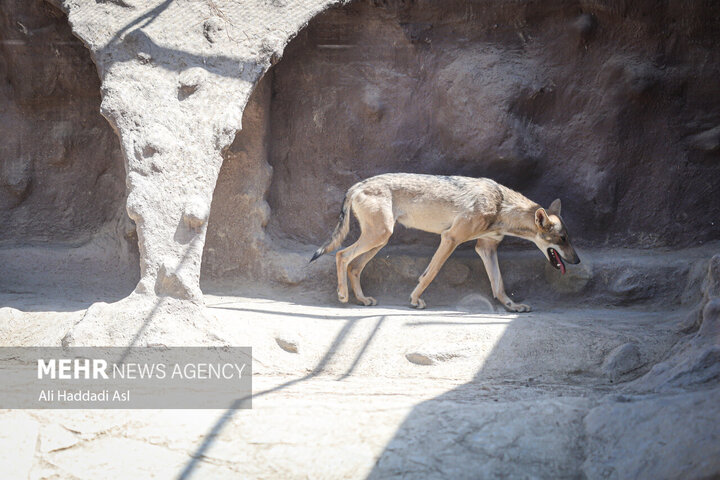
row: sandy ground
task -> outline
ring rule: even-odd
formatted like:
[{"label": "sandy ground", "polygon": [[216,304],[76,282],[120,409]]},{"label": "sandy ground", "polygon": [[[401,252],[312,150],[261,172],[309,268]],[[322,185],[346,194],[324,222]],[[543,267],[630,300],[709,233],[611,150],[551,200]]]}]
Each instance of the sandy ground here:
[{"label": "sandy ground", "polygon": [[[8,410],[0,412],[0,462],[7,478],[389,478],[463,478],[519,476],[547,478],[602,477],[601,460],[592,460],[585,418],[599,406],[623,402],[626,382],[642,375],[668,351],[678,338],[676,325],[684,312],[619,309],[545,310],[528,314],[484,313],[440,308],[417,311],[398,304],[373,307],[304,304],[266,299],[207,295],[206,303],[218,318],[225,338],[230,344],[253,346],[253,408],[249,410],[164,410]],[[65,300],[58,309],[56,300],[25,294],[3,295],[1,337],[6,345],[56,345],[71,326],[82,317],[88,302]],[[618,348],[631,343],[640,355],[619,366],[607,361]]]}]

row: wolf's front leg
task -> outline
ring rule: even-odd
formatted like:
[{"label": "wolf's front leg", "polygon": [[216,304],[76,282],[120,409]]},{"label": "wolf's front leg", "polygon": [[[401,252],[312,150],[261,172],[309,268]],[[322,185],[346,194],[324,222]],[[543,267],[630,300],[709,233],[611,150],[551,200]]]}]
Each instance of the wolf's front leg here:
[{"label": "wolf's front leg", "polygon": [[497,247],[500,241],[489,239],[478,239],[475,249],[483,261],[490,281],[494,297],[500,301],[507,310],[514,312],[527,312],[531,311],[531,307],[525,304],[519,304],[510,299],[505,292],[503,282],[498,263],[497,256]]},{"label": "wolf's front leg", "polygon": [[424,273],[420,276],[418,284],[411,294],[410,299],[411,306],[420,309],[424,309],[426,305],[424,300],[419,297],[421,295],[436,276],[440,269],[455,249],[459,243],[453,236],[450,229],[441,234],[441,240],[439,248],[437,249]]}]

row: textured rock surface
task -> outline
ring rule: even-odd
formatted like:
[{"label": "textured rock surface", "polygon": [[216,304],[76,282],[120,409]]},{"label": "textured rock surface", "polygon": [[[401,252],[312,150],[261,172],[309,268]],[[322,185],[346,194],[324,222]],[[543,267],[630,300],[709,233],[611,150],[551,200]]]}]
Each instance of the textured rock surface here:
[{"label": "textured rock surface", "polygon": [[[674,391],[701,388],[708,385],[715,385],[720,379],[720,289],[720,255],[715,255],[708,263],[706,276],[703,285],[703,296],[698,307],[692,317],[698,316],[696,330],[681,338],[664,361],[655,364],[645,376],[634,382],[634,389],[656,391]],[[680,327],[686,333],[688,324],[686,320]],[[690,327],[695,328],[695,322]]]},{"label": "textured rock surface", "polygon": [[213,2],[182,3],[167,1],[102,2],[98,3],[70,0],[58,2],[67,13],[74,32],[92,52],[102,83],[102,112],[117,131],[126,163],[128,192],[127,212],[137,226],[140,251],[140,280],[135,293],[149,295],[166,295],[198,302],[202,299],[199,284],[200,265],[213,189],[223,160],[220,152],[230,144],[241,123],[242,112],[254,85],[273,59],[278,57],[289,38],[328,2],[319,0],[298,2],[250,2],[218,6]]},{"label": "textured rock surface", "polygon": [[[219,6],[212,2],[135,1],[131,2],[91,2],[69,0],[56,2],[67,14],[74,32],[90,50],[100,76],[102,95],[101,111],[119,135],[127,176],[127,213],[136,225],[140,257],[140,279],[134,293],[152,298],[167,296],[202,305],[202,293],[199,287],[200,268],[212,195],[223,158],[221,154],[241,128],[242,113],[251,91],[264,72],[281,54],[286,42],[311,18],[330,2],[326,0],[307,0],[300,2],[246,2]],[[113,321],[114,312],[124,311],[140,321],[151,314],[163,316],[170,313],[136,309],[158,302],[137,302],[135,297],[129,297],[115,306],[99,306],[88,313],[87,325]],[[78,326],[75,333],[67,337],[80,344],[79,332],[91,332],[95,329]],[[129,338],[133,335],[129,329],[122,337]],[[188,312],[197,309],[188,305]]]},{"label": "textured rock surface", "polygon": [[[70,410],[0,411],[0,444],[7,444],[0,455],[0,468],[10,464],[22,477],[97,478],[178,478],[183,472],[199,478],[449,478],[500,478],[533,476],[539,478],[711,478],[720,474],[719,403],[718,379],[670,392],[640,392],[629,382],[666,357],[681,334],[675,329],[685,313],[631,309],[567,309],[521,316],[435,309],[418,312],[403,306],[347,307],[308,305],[303,302],[207,296],[226,342],[254,346],[253,409],[237,411],[154,411]],[[611,383],[602,366],[609,354],[630,343],[637,345],[648,364]],[[62,329],[24,329],[18,327],[1,334],[14,344],[60,343]],[[33,321],[50,325],[58,319],[35,314]],[[22,308],[22,302],[0,295],[2,301]],[[82,309],[67,315],[81,319]]]},{"label": "textured rock surface", "polygon": [[[346,188],[369,175],[392,171],[491,176],[544,204],[559,196],[564,200],[564,215],[574,239],[580,246],[696,246],[718,237],[720,165],[714,143],[720,97],[714,85],[720,69],[718,7],[691,1],[657,8],[651,3],[540,4],[491,2],[356,2],[321,13],[288,45],[282,59],[267,72],[245,115],[245,128],[229,150],[215,191],[203,268],[208,285],[219,278],[256,281],[259,276],[286,283],[313,286],[315,278],[332,275],[332,268],[306,267],[305,258],[332,232]],[[587,295],[597,273],[608,283],[607,300],[615,304],[653,301],[652,280],[632,266],[596,273],[579,266],[557,286],[565,292]],[[379,255],[366,269],[366,280],[387,278],[388,270],[416,278],[425,267],[431,252],[412,254],[415,258]],[[437,246],[437,236],[397,228],[385,253],[404,245]],[[463,286],[472,288],[472,274]]]},{"label": "textured rock surface", "polygon": [[[278,59],[286,41],[328,2],[321,1],[218,5],[212,2],[57,2],[68,12],[75,32],[90,49],[102,81],[103,113],[120,134],[120,145],[97,113],[99,85],[88,56],[71,35],[60,13],[42,2],[8,2],[3,11],[3,95],[8,105],[2,125],[11,140],[4,144],[6,223],[5,243],[24,245],[40,241],[82,242],[103,230],[119,244],[103,253],[135,261],[127,246],[139,241],[141,277],[136,293],[201,300],[198,282],[201,260],[207,279],[265,279],[294,284],[327,275],[328,269],[307,269],[304,249],[324,240],[334,224],[338,205],[347,186],[362,177],[388,170],[491,175],[542,202],[559,195],[566,198],[566,216],[580,244],[678,245],[717,237],[718,202],[709,193],[720,178],[714,141],[718,95],[710,86],[717,73],[715,8],[691,2],[684,8],[646,9],[640,5],[624,10],[611,5],[547,8],[449,3],[444,5],[358,2],[323,13],[295,40],[254,91],[239,134],[244,105],[261,74]],[[648,290],[649,280],[632,269],[616,272],[610,284],[615,303],[649,301],[657,294]],[[384,278],[387,269],[415,278],[427,258],[370,263],[366,277]],[[441,281],[474,289],[472,269],[451,261]],[[557,289],[586,295],[592,273],[582,268]],[[435,237],[401,230],[394,242],[436,244]],[[138,226],[139,234],[121,211],[124,196],[121,151],[126,165],[127,210]],[[39,143],[23,140],[40,124],[49,132]],[[189,32],[171,33],[188,18],[201,19]],[[218,171],[212,211],[208,206]],[[70,195],[85,188],[91,195]]]},{"label": "textured rock surface", "polygon": [[[0,345],[252,344],[256,369],[254,410],[237,412],[0,411],[0,471],[23,478],[106,478],[195,476],[199,478],[449,478],[538,476],[547,478],[708,477],[719,476],[718,402],[720,315],[717,244],[689,247],[718,237],[718,7],[707,2],[557,3],[359,1],[316,18],[259,84],[260,75],[278,59],[287,40],[331,1],[254,0],[225,2],[55,0],[93,56],[101,79],[102,111],[120,136],[117,142],[96,114],[99,99],[90,61],[56,11],[41,2],[3,1],[0,56],[3,144],[0,200],[5,224],[0,264]],[[376,259],[366,278],[386,307],[321,306],[334,296],[332,257],[307,266],[306,247],[327,237],[346,187],[363,176],[389,170],[492,175],[543,203],[562,195],[578,243],[595,247],[571,273],[562,278],[535,252],[500,253],[509,294],[545,308],[525,316],[486,312],[487,281],[477,256],[461,252],[443,269],[427,299],[450,308],[417,312],[392,304],[407,295],[437,240],[409,232],[398,235],[408,248]],[[209,297],[206,309],[198,286],[202,256],[207,277],[275,300]],[[127,294],[127,288],[95,288],[97,277],[123,286],[136,277],[124,268],[137,234],[142,276],[134,294],[117,303],[93,302]],[[120,210],[124,199],[118,153],[124,158],[128,213],[138,233]],[[268,280],[314,288],[270,290]],[[627,243],[636,247],[677,246],[671,250],[618,249]],[[91,190],[89,198],[67,193]]]},{"label": "textured rock surface", "polygon": [[458,2],[356,2],[321,15],[287,47],[283,60],[274,67],[270,159],[274,174],[269,196],[271,232],[314,244],[324,241],[334,226],[346,188],[367,176],[392,171],[491,176],[547,206],[556,196],[562,196],[564,216],[577,243],[600,245],[686,245],[719,237],[720,205],[716,186],[720,181],[720,158],[717,147],[720,95],[715,83],[720,73],[720,5],[680,1],[658,7],[652,2],[537,3]]},{"label": "textured rock surface", "polygon": [[717,433],[720,428],[720,389],[716,389],[697,393],[645,399],[637,398],[603,405],[591,410],[584,420],[586,429],[589,455],[583,466],[584,473],[590,478],[711,478],[718,474],[720,451],[720,440]]},{"label": "textured rock surface", "polygon": [[78,244],[86,241],[102,227],[124,211],[125,174],[118,139],[107,122],[100,114],[100,83],[88,51],[71,32],[64,14],[44,1],[3,1],[0,13],[0,129],[2,136],[0,152],[0,217],[3,227],[0,237],[0,246],[36,244],[42,242]]}]

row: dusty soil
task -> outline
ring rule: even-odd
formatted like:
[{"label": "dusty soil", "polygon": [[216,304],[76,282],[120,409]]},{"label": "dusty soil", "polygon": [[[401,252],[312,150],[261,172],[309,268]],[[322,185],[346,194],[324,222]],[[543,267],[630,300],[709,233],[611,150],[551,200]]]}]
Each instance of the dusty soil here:
[{"label": "dusty soil", "polygon": [[[482,304],[463,308],[433,308],[419,312],[394,301],[374,308],[321,303],[289,291],[275,291],[272,299],[207,295],[207,304],[218,320],[224,343],[254,347],[253,410],[225,411],[6,411],[0,412],[2,465],[11,465],[12,478],[120,478],[143,477],[172,478],[192,472],[198,478],[378,478],[412,476],[424,478],[466,478],[534,475],[541,478],[628,478],[653,473],[672,477],[673,471],[691,479],[719,469],[720,444],[711,434],[717,427],[720,392],[715,381],[663,394],[633,385],[663,359],[681,339],[688,309],[608,308],[546,309],[528,314],[488,313]],[[83,316],[87,303],[64,291],[57,295],[3,294],[1,338],[6,345],[58,345],[65,332]],[[617,415],[626,421],[613,423]]]}]

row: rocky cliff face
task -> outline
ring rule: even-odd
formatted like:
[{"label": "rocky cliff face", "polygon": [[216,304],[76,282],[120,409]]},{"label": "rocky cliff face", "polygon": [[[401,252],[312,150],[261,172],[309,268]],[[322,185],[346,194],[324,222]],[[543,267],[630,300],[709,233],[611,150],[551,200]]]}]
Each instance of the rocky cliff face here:
[{"label": "rocky cliff face", "polygon": [[[720,207],[716,185],[720,183],[720,92],[715,86],[720,70],[719,7],[701,2],[671,2],[657,8],[650,2],[556,2],[551,5],[462,2],[356,2],[331,9],[313,19],[285,49],[282,59],[263,77],[245,113],[244,128],[218,162],[224,162],[214,195],[204,266],[207,277],[242,276],[292,280],[293,275],[268,265],[269,258],[322,243],[332,229],[346,188],[362,178],[387,171],[490,176],[545,205],[557,196],[564,200],[564,214],[577,243],[587,246],[689,246],[720,238]],[[130,171],[125,172],[119,139],[100,115],[100,83],[89,53],[71,32],[63,12],[40,0],[31,2],[7,1],[3,4],[0,55],[3,142],[0,196],[4,245],[26,245],[40,242],[83,243],[108,224],[123,223],[118,237],[138,241],[124,211],[126,175],[136,169],[130,190],[143,179],[161,175],[162,142],[167,140],[167,125],[157,125],[126,146]],[[103,4],[102,9],[127,13],[128,28],[118,20],[118,35],[95,35],[116,44],[111,47],[88,37],[102,75],[123,62],[138,71],[161,72],[176,77],[171,89],[180,110],[203,98],[204,71],[217,75],[229,60],[217,52],[236,42],[234,12],[212,12],[183,50],[161,46],[154,22],[172,23],[173,15],[186,15],[162,3],[144,13],[142,5]],[[248,52],[260,60],[243,64],[238,83],[249,86],[271,62],[277,62],[283,42],[257,39]],[[152,257],[152,278],[159,271],[169,291],[176,289],[177,266],[165,265],[151,235],[140,235],[145,257]],[[106,116],[128,121],[127,132],[139,131],[121,105],[113,106],[118,90],[106,81]],[[394,243],[435,245],[435,237],[401,230]],[[178,209],[204,209],[202,196],[188,194]],[[147,202],[131,201],[131,215],[137,216]],[[213,64],[202,69],[198,51],[205,51]],[[178,242],[180,258],[188,243]]]},{"label": "rocky cliff face", "polygon": [[[259,258],[264,265],[247,267],[251,279],[273,269],[272,278],[294,282],[301,277],[302,262],[287,250],[310,252],[327,238],[334,226],[346,188],[365,177],[390,171],[489,176],[547,206],[557,196],[563,200],[563,214],[576,243],[585,247],[692,247],[720,238],[720,196],[720,92],[715,85],[720,72],[720,7],[700,2],[673,2],[657,7],[654,2],[519,2],[354,2],[320,14],[288,46],[281,61],[269,70],[253,97],[245,128],[228,151],[213,202],[204,267],[208,277],[242,275],[243,268]],[[435,236],[398,228],[390,244],[436,246]],[[278,255],[294,268],[268,267]],[[237,151],[246,168],[237,170]]]},{"label": "rocky cliff face", "polygon": [[720,237],[720,198],[717,194],[720,177],[720,5],[699,2],[561,2],[364,2],[336,8],[317,18],[287,49],[283,60],[274,68],[269,160],[275,171],[269,197],[272,231],[312,243],[322,242],[332,229],[346,188],[366,176],[392,171],[489,176],[546,205],[559,196],[575,237],[581,244],[642,246],[687,245]]},{"label": "rocky cliff face", "polygon": [[[213,412],[207,426],[151,412],[145,420],[103,411],[84,417],[4,411],[0,436],[16,448],[0,449],[16,476],[101,476],[110,471],[185,476],[207,466],[214,472],[203,476],[338,476],[459,478],[522,476],[612,478],[661,477],[716,478],[719,472],[720,268],[718,219],[720,212],[720,4],[697,1],[416,1],[240,0],[230,2],[154,0],[51,0],[58,10],[39,0],[0,0],[0,220],[0,292],[19,308],[0,308],[0,341],[54,345],[253,345],[261,397],[251,418]],[[366,176],[389,171],[491,176],[546,205],[557,196],[584,260],[562,277],[536,252],[514,252],[501,263],[510,296],[530,300],[543,313],[519,316],[494,313],[483,265],[474,253],[453,255],[426,296],[430,305],[447,306],[419,314],[404,307],[334,307],[334,261],[327,256],[308,267],[308,256],[331,232],[345,189]],[[372,261],[366,279],[388,299],[405,297],[429,259],[425,249],[438,239],[406,231],[396,237],[410,248]],[[77,280],[83,301],[111,298],[106,287],[97,298],[84,288],[101,276],[110,285],[131,279],[121,301],[77,309],[64,287]],[[228,278],[232,295],[260,292],[268,300],[217,298],[213,309],[205,307],[200,282],[201,263],[207,279]],[[139,275],[121,275],[133,253],[139,253]],[[273,289],[272,281],[303,285],[304,298],[287,288]]]},{"label": "rocky cliff face", "polygon": [[100,82],[89,52],[71,32],[66,16],[58,9],[40,0],[26,1],[2,1],[0,11],[0,140],[0,220],[3,226],[0,236],[2,246],[47,243],[77,244],[86,241],[105,225],[124,213],[125,195],[125,171],[117,137],[108,123],[100,114]]}]

